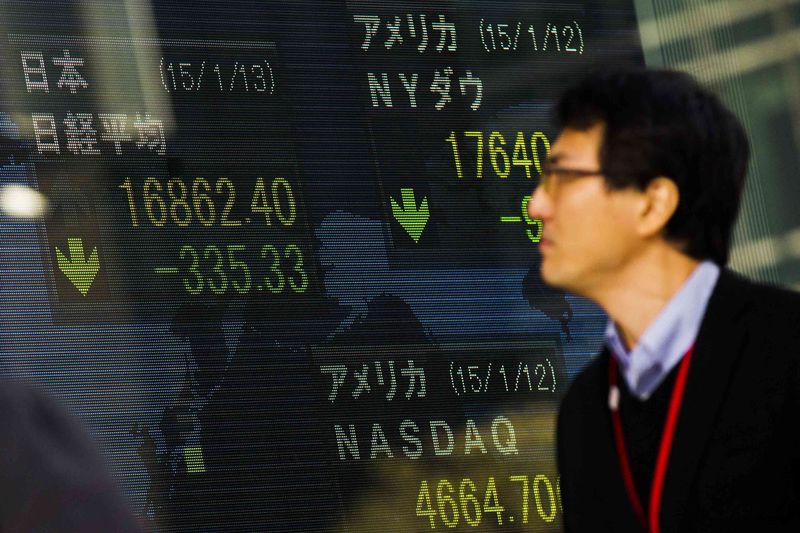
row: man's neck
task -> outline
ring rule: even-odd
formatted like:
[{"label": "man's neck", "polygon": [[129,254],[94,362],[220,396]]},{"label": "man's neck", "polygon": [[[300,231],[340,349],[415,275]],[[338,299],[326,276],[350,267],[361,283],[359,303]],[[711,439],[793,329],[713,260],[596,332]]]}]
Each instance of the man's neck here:
[{"label": "man's neck", "polygon": [[621,337],[629,350],[635,346],[642,334],[676,293],[698,265],[699,261],[671,249],[660,250],[640,258],[634,263],[630,264],[616,276],[612,283],[605,284],[604,288],[598,288],[597,293],[590,296],[604,309],[614,322]]}]

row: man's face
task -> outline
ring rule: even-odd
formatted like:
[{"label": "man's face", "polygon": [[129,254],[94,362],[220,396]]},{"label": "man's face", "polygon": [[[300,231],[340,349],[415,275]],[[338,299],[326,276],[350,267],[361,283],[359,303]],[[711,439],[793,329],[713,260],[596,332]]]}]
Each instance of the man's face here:
[{"label": "man's face", "polygon": [[586,130],[564,129],[552,146],[548,162],[551,171],[544,183],[537,187],[528,205],[528,214],[543,221],[542,239],[540,243],[542,279],[550,285],[578,294],[591,297],[615,280],[640,248],[642,241],[635,231],[635,209],[641,193],[633,189],[611,191],[606,188],[599,159],[599,155],[604,133],[604,124],[598,124]]}]

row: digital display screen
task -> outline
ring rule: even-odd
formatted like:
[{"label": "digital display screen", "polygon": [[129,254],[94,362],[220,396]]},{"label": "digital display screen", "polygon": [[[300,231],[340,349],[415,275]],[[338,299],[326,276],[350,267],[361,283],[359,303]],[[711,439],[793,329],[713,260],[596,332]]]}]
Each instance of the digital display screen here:
[{"label": "digital display screen", "polygon": [[3,214],[0,229],[2,375],[36,384],[64,403],[93,435],[135,513],[152,532],[333,531],[560,531],[561,513],[554,435],[557,406],[571,379],[599,349],[606,318],[594,304],[543,286],[538,271],[542,222],[529,217],[525,208],[556,134],[549,113],[560,92],[592,69],[644,64],[633,2],[325,1],[29,1],[0,4],[0,186],[34,188],[48,200],[45,215],[34,220]]}]

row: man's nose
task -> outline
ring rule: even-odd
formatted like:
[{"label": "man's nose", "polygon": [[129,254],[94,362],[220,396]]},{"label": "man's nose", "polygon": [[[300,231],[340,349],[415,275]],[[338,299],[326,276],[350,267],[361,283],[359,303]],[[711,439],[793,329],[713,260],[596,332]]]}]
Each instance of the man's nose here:
[{"label": "man's nose", "polygon": [[527,204],[527,211],[530,218],[544,220],[550,217],[552,210],[552,202],[542,186],[537,186],[534,190]]}]

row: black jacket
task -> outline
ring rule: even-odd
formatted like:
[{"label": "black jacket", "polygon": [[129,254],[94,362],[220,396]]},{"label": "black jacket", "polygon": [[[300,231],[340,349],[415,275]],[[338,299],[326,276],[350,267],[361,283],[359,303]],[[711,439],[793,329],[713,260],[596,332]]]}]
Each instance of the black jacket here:
[{"label": "black jacket", "polygon": [[[800,531],[800,477],[797,464],[800,457],[800,389],[800,294],[751,282],[723,268],[710,299],[695,345],[665,479],[660,515],[662,533],[700,531]],[[626,493],[613,438],[608,401],[608,353],[607,349],[575,379],[561,403],[558,425],[558,460],[566,531],[639,531]]]}]

